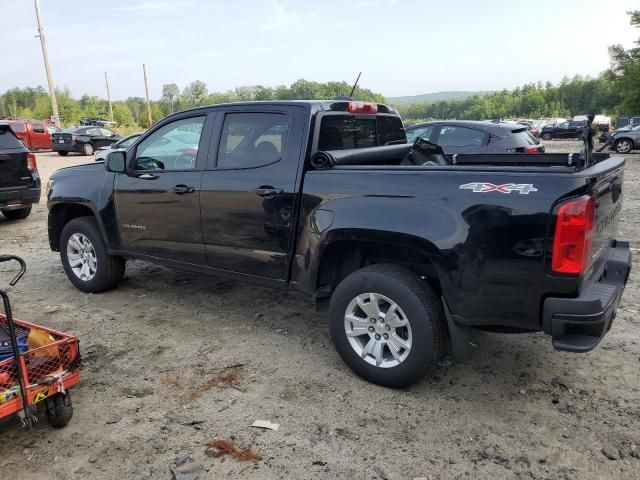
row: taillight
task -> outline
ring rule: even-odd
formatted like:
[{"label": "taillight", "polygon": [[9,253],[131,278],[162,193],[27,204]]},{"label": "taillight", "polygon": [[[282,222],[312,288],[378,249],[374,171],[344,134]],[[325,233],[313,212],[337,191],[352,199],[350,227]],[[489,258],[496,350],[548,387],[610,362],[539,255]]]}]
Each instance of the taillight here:
[{"label": "taillight", "polygon": [[366,114],[376,114],[378,111],[378,107],[376,103],[357,101],[350,101],[348,107],[349,113]]},{"label": "taillight", "polygon": [[552,256],[552,271],[559,273],[580,275],[588,269],[590,262],[590,254],[592,242],[594,221],[594,202],[592,197],[584,196],[577,199],[561,204],[557,210],[556,225]]},{"label": "taillight", "polygon": [[539,147],[527,147],[526,153],[540,153],[539,151]]},{"label": "taillight", "polygon": [[33,173],[37,171],[37,165],[36,158],[35,154],[31,153],[27,153],[27,167],[29,171]]}]

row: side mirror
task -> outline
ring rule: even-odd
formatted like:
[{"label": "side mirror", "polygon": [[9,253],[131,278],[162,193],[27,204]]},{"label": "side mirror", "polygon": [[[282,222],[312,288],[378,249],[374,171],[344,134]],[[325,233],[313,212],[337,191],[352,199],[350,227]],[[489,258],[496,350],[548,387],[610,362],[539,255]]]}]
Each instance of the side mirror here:
[{"label": "side mirror", "polygon": [[117,173],[124,173],[126,168],[126,157],[125,152],[121,151],[111,151],[107,156],[105,160],[105,168],[108,172]]}]

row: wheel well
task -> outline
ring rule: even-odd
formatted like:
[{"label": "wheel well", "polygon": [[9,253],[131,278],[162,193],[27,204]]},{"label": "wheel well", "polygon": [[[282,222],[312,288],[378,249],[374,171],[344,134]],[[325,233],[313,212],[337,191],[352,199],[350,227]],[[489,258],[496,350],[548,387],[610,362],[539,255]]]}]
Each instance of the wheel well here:
[{"label": "wheel well", "polygon": [[620,137],[622,138],[617,138],[615,141],[615,143],[617,143],[622,140],[625,140],[630,142],[632,146],[635,146],[635,143],[632,138],[626,137]]},{"label": "wheel well", "polygon": [[65,225],[70,221],[79,217],[89,216],[93,217],[94,215],[93,211],[87,206],[75,204],[67,204],[65,205],[57,205],[52,208],[49,214],[49,234],[50,244],[53,251],[59,251],[59,247],[60,235]]},{"label": "wheel well", "polygon": [[414,247],[380,242],[374,242],[346,240],[332,243],[323,254],[319,268],[316,284],[317,298],[324,298],[329,297],[337,285],[347,276],[353,272],[368,265],[379,263],[387,263],[399,265],[413,271],[418,275],[422,277],[434,288],[438,295],[442,294],[440,285],[434,265],[428,255],[423,251]]}]

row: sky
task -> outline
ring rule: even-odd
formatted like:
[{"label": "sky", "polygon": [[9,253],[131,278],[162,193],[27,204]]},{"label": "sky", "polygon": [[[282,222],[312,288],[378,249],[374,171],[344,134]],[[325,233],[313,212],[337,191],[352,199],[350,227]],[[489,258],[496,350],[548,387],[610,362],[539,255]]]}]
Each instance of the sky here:
[{"label": "sky", "polygon": [[[176,83],[181,89],[194,80],[203,80],[211,91],[223,91],[246,85],[288,85],[300,78],[319,81],[344,80],[351,83],[362,70],[360,85],[390,97],[456,90],[499,90],[537,81],[558,83],[564,75],[595,75],[609,67],[608,45],[621,44],[628,48],[640,37],[640,31],[631,27],[626,11],[640,8],[640,0],[537,0],[533,1],[477,0],[264,0],[110,0],[99,2],[68,0],[40,0],[53,78],[57,87],[68,87],[76,98],[86,93],[106,97],[104,71],[109,74],[112,99],[123,99],[129,96],[144,96],[142,64],[146,62],[151,98],[160,98],[163,83]],[[32,0],[0,0],[2,52],[0,56],[0,93],[12,87],[47,85],[36,25],[34,5]]]}]

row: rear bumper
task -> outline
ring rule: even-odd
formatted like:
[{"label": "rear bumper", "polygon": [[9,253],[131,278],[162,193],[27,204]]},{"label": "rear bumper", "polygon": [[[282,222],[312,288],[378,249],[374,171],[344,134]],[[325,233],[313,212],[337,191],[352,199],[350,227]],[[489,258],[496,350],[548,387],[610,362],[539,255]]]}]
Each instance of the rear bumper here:
[{"label": "rear bumper", "polygon": [[56,144],[52,142],[52,150],[55,151],[79,152],[83,152],[83,146],[79,144],[74,142],[73,144]]},{"label": "rear bumper", "polygon": [[0,188],[0,209],[5,210],[18,209],[30,206],[31,205],[40,201],[41,191],[39,183],[37,187]]},{"label": "rear bumper", "polygon": [[552,336],[552,343],[555,349],[565,351],[581,353],[590,351],[597,346],[610,328],[627,281],[631,267],[631,254],[628,242],[622,242],[616,241],[610,249],[602,276],[584,289],[577,298],[547,298],[543,305],[543,331]]}]

